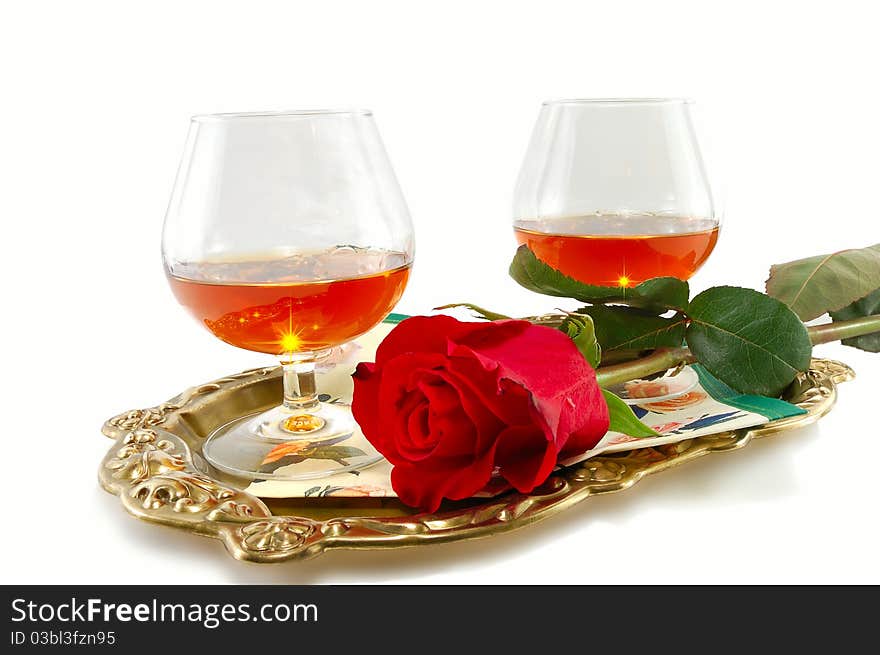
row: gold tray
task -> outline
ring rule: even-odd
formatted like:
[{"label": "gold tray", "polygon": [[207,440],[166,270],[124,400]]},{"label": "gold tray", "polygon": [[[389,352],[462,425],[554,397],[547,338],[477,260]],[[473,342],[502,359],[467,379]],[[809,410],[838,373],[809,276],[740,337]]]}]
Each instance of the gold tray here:
[{"label": "gold tray", "polygon": [[201,457],[201,445],[206,435],[233,418],[273,406],[281,393],[280,370],[275,367],[250,370],[189,389],[160,406],[130,411],[107,420],[101,431],[115,441],[100,465],[99,477],[102,488],[120,497],[124,509],[135,517],[221,540],[234,558],[257,562],[276,562],[313,557],[333,548],[392,548],[485,537],[521,527],[557,513],[593,495],[626,490],[646,475],[664,470],[709,453],[739,449],[754,439],[811,424],[829,411],[836,400],[836,385],[855,377],[851,368],[839,362],[814,358],[809,371],[799,376],[784,397],[807,411],[802,415],[770,422],[758,427],[731,431],[662,446],[598,456],[554,473],[542,486],[529,494],[511,492],[501,496],[444,504],[436,514],[418,513],[394,499],[363,499],[339,498],[262,500],[233,486],[231,481],[212,471]]}]

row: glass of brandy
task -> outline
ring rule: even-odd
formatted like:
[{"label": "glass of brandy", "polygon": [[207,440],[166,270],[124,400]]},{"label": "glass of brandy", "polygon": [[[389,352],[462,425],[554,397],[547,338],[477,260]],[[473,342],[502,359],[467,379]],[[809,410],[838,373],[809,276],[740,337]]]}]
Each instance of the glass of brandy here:
[{"label": "glass of brandy", "polygon": [[[671,276],[687,280],[701,267],[717,244],[720,224],[690,116],[691,100],[650,97],[646,99],[581,99],[546,102],[542,107],[517,183],[514,205],[514,229],[518,243],[528,245],[538,258],[576,280],[593,285],[631,287],[652,277]],[[660,397],[666,399],[686,393],[698,383],[695,372],[685,368],[676,375],[667,375],[649,385],[634,381],[628,388],[615,389],[632,404],[648,403]]]},{"label": "glass of brandy", "polygon": [[369,110],[313,110],[270,113],[219,114],[194,116],[165,222],[162,246],[165,270],[176,299],[212,334],[233,346],[278,357],[282,366],[283,398],[277,407],[232,421],[213,432],[202,447],[205,459],[220,470],[244,478],[297,480],[365,467],[381,458],[363,438],[349,441],[358,431],[347,405],[319,400],[314,371],[335,348],[367,332],[385,318],[404,292],[413,258],[414,240],[409,213]]}]

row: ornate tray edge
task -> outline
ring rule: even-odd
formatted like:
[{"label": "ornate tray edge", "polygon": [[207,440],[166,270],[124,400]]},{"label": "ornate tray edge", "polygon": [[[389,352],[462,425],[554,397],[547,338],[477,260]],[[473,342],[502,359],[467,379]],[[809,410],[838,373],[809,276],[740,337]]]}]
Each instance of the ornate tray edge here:
[{"label": "ornate tray edge", "polygon": [[814,358],[810,370],[793,383],[787,398],[807,411],[805,415],[774,421],[757,428],[736,430],[662,446],[597,457],[553,474],[544,485],[529,494],[513,493],[478,505],[442,513],[385,518],[340,517],[322,521],[293,516],[275,516],[259,498],[201,474],[186,440],[166,429],[168,422],[211,394],[278,374],[275,368],[254,369],[192,388],[154,408],[132,410],[107,420],[101,431],[115,441],[99,467],[100,486],[120,498],[123,508],[135,517],[221,540],[235,559],[257,562],[276,562],[309,558],[335,548],[389,548],[491,536],[542,520],[592,496],[626,490],[647,475],[665,470],[709,453],[735,450],[745,446],[753,439],[811,424],[829,412],[836,400],[836,385],[855,377],[851,368],[840,362]]}]

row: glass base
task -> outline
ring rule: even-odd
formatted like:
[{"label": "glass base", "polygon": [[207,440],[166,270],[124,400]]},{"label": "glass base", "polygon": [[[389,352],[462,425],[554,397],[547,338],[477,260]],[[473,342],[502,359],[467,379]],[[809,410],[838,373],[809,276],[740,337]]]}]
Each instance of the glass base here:
[{"label": "glass base", "polygon": [[608,390],[618,395],[627,405],[640,405],[663,402],[681,397],[696,388],[699,383],[699,379],[697,374],[690,366],[668,370],[660,376],[649,379],[639,379],[612,386]]},{"label": "glass base", "polygon": [[347,405],[320,403],[314,409],[307,411],[292,411],[282,406],[234,420],[215,430],[203,444],[203,457],[214,467],[228,474],[251,480],[270,479],[292,481],[324,477],[343,472],[353,472],[367,467],[383,459],[366,439],[356,424]]}]

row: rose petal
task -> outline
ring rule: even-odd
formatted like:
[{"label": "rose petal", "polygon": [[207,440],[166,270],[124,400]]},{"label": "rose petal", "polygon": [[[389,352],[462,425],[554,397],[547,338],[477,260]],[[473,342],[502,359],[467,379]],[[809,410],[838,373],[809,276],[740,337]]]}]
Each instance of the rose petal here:
[{"label": "rose petal", "polygon": [[[436,431],[440,426],[439,422],[444,413],[448,413],[450,418],[460,423],[460,434],[451,426],[447,425],[442,429],[446,435],[452,438],[452,442],[438,442],[436,454],[449,456],[462,454],[479,455],[494,442],[499,430],[503,428],[503,423],[476,398],[468,380],[464,379],[450,371],[442,369],[436,369],[425,374],[421,389],[430,400],[430,418],[432,435],[437,436]],[[469,424],[469,429],[465,430],[464,423]],[[426,384],[433,379],[436,384]],[[468,440],[463,439],[466,433]],[[457,442],[461,447],[456,447]]]},{"label": "rose petal", "polygon": [[499,435],[495,458],[495,464],[499,466],[501,474],[515,489],[526,494],[545,481],[556,465],[558,455],[555,445],[547,440],[545,436],[537,426],[510,426]]},{"label": "rose petal", "polygon": [[394,415],[393,434],[398,452],[402,458],[408,461],[415,461],[429,456],[437,444],[437,440],[431,434],[430,428],[413,432],[411,428],[410,417],[415,414],[426,413],[429,408],[428,400],[419,390],[405,394],[398,404]]},{"label": "rose petal", "polygon": [[560,450],[560,458],[570,457],[592,449],[602,438],[608,432],[609,420],[608,408],[600,388],[596,386],[580,396],[579,406],[585,408],[585,422],[579,429],[573,432]]},{"label": "rose petal", "polygon": [[446,353],[449,335],[454,333],[464,324],[451,317],[441,315],[437,316],[417,316],[406,319],[397,325],[384,339],[378,347],[375,358],[377,364],[381,365],[393,358],[404,353]]},{"label": "rose petal", "polygon": [[407,419],[407,429],[414,444],[427,445],[430,439],[430,429],[428,420],[429,414],[429,409],[427,400],[418,406],[415,410],[410,413]]},{"label": "rose petal", "polygon": [[534,423],[530,409],[531,397],[523,387],[509,380],[499,379],[497,366],[488,371],[484,364],[473,357],[469,356],[451,358],[446,367],[452,373],[462,381],[462,386],[469,391],[466,397],[483,411],[489,411],[499,420],[506,425],[529,424]]},{"label": "rose petal", "polygon": [[[429,370],[434,366],[441,365],[446,358],[441,355],[430,353],[407,353],[396,357],[374,371],[373,375],[379,377],[378,388],[375,394],[365,398],[363,402],[372,402],[375,406],[371,409],[361,409],[359,414],[374,418],[374,422],[364,425],[355,413],[355,417],[367,438],[381,454],[394,464],[407,459],[400,451],[396,435],[390,428],[399,424],[401,406],[413,387],[409,378],[420,375],[419,371]],[[356,378],[353,402],[353,411],[359,400],[358,381]]]},{"label": "rose petal", "polygon": [[589,426],[591,432],[604,422],[607,431],[607,406],[600,398],[594,370],[587,363],[568,336],[553,328],[533,325],[525,321],[502,321],[478,326],[455,335],[449,349],[450,356],[473,356],[489,370],[496,367],[500,378],[512,380],[528,390],[537,412],[535,417],[547,424],[547,436],[561,449],[571,434]]},{"label": "rose petal", "polygon": [[391,473],[391,482],[393,488],[402,502],[429,512],[435,512],[444,498],[458,500],[471,497],[485,486],[491,478],[493,467],[494,446],[480,457],[475,459],[465,458],[437,458],[417,465],[409,464],[395,465]]}]

